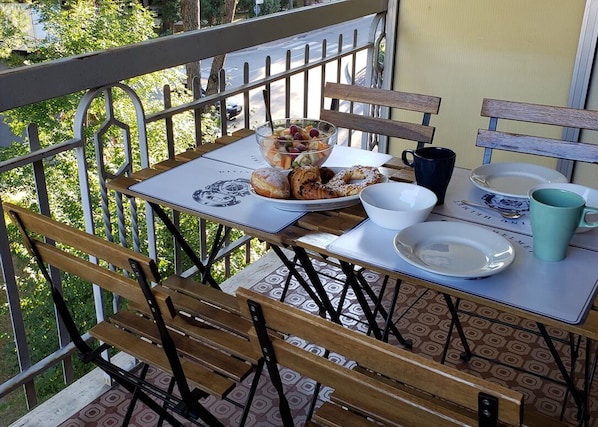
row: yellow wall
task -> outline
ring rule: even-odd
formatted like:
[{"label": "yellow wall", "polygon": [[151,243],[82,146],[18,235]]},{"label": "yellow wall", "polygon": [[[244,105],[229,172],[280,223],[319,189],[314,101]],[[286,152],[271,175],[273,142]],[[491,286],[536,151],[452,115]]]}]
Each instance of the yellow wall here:
[{"label": "yellow wall", "polygon": [[[481,102],[484,97],[567,106],[571,80],[585,4],[585,0],[400,0],[394,89],[440,96],[442,100],[439,115],[431,120],[436,128],[434,145],[450,147],[456,151],[458,166],[473,168],[481,164],[483,150],[474,146],[477,130],[488,126],[488,119],[480,117]],[[529,161],[554,166],[556,161],[495,152],[493,161]],[[393,154],[413,145],[394,140],[390,147]],[[562,129],[555,129],[543,135],[560,137]]]}]

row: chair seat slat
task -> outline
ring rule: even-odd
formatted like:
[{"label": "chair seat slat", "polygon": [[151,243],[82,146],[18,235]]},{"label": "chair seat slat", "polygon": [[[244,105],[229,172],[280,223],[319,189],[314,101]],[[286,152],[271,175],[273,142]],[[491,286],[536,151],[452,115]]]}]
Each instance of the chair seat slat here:
[{"label": "chair seat slat", "polygon": [[[161,347],[156,346],[134,335],[116,327],[106,322],[101,322],[93,327],[89,332],[94,338],[118,348],[127,353],[150,365],[158,367],[165,372],[172,375],[169,363]],[[181,363],[185,371],[189,383],[194,386],[205,392],[223,399],[235,386],[234,382],[207,369],[185,359],[181,359]]]},{"label": "chair seat slat", "polygon": [[[172,336],[178,351],[181,355],[197,362],[207,368],[238,382],[242,381],[252,370],[252,366],[238,359],[230,357],[221,351],[208,346],[201,342],[189,338],[186,331],[177,329]],[[128,311],[121,311],[110,317],[110,323],[115,324],[121,328],[157,343],[160,343],[160,338],[157,329],[152,321],[145,317],[140,316]]]},{"label": "chair seat slat", "polygon": [[[476,425],[478,421],[480,394],[493,396],[499,401],[498,410],[494,415],[499,423],[515,426],[522,425],[523,394],[453,368],[376,339],[244,288],[238,288],[237,293],[244,316],[254,318],[254,327],[249,339],[258,341],[267,361],[293,370],[333,389],[331,401],[351,410],[351,415],[358,414],[389,426],[443,425],[447,426]],[[296,337],[308,344],[304,349],[284,339],[288,336]],[[325,415],[316,415],[316,422],[322,425],[335,425],[333,414],[331,424],[326,424]],[[324,357],[328,353],[341,356],[332,358]],[[313,350],[317,348],[326,349],[326,353]],[[287,413],[282,404],[281,413]]]}]

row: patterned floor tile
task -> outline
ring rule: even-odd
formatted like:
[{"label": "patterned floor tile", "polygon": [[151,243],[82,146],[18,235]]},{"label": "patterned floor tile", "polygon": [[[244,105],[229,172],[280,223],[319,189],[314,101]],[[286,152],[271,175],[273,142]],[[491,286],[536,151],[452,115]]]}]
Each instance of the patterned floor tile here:
[{"label": "patterned floor tile", "polygon": [[[522,392],[526,397],[526,401],[548,415],[559,416],[565,399],[564,420],[575,423],[575,407],[563,384],[561,376],[542,338],[533,332],[534,324],[507,313],[463,301],[459,307],[470,314],[460,314],[468,342],[476,355],[470,360],[464,362],[460,357],[463,347],[454,332],[446,358],[446,363]],[[438,294],[404,283],[401,287],[393,318],[402,335],[413,341],[413,352],[440,361],[450,324],[450,320],[444,299]],[[119,425],[126,410],[128,394],[118,387],[114,387],[96,401],[65,422],[61,427],[106,426]],[[247,422],[248,426],[277,427],[281,425],[276,391],[264,373]],[[297,425],[303,425],[315,386],[313,381],[284,368],[281,374]],[[253,290],[279,299],[289,270],[281,267],[251,286]],[[361,308],[356,302],[355,296],[349,290],[343,309],[343,323],[365,333],[369,332]],[[204,403],[227,426],[238,425],[241,410],[230,403],[207,397]],[[324,263],[315,263],[320,271],[326,273],[322,279],[330,298],[338,304],[344,277],[339,270]],[[317,314],[317,307],[294,279],[289,287],[285,302]],[[131,425],[136,426],[156,425],[157,418],[150,410],[138,403]],[[596,386],[592,386],[590,406],[593,426],[598,426],[598,407]],[[374,272],[366,271],[362,274],[377,292],[381,287],[384,279]],[[549,330],[553,337],[558,337],[557,349],[567,355],[567,335],[557,330]],[[244,401],[250,382],[250,377],[230,395],[237,401]],[[389,309],[394,283],[389,283],[383,298],[383,307]],[[167,383],[168,379],[165,374],[151,370],[149,374],[155,381]],[[320,401],[327,398],[331,390],[325,388],[319,391]],[[295,345],[306,345],[299,339],[290,339]],[[397,339],[391,335],[389,342],[399,345]],[[567,366],[572,363],[566,356],[564,360]],[[583,345],[580,350],[580,357],[584,357]],[[498,319],[501,323],[492,322],[488,319]],[[340,363],[351,363],[340,358]]]}]

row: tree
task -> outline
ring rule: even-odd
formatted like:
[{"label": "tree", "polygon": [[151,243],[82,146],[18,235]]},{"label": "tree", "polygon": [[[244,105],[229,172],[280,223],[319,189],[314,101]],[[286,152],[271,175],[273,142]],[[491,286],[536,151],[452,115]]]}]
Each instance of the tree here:
[{"label": "tree", "polygon": [[[181,14],[183,25],[183,31],[190,31],[200,29],[200,0],[180,0],[181,10]],[[201,97],[201,92],[197,86],[197,85],[201,85],[200,79],[201,79],[200,61],[196,61],[191,63],[186,64],[187,82],[187,87],[194,88],[194,93],[196,97]]]},{"label": "tree", "polygon": [[6,61],[9,66],[21,65],[23,59],[18,56],[14,52],[25,47],[27,40],[24,30],[26,27],[26,16],[20,4],[5,4],[0,10],[0,39],[3,43],[0,43],[0,60]]},{"label": "tree", "polygon": [[[218,86],[219,71],[223,68],[225,60],[225,55],[219,55],[215,57],[214,56],[206,90],[206,92],[209,94],[217,92]],[[237,0],[225,0],[224,4],[223,17],[223,23],[229,23],[233,21],[236,8]]]},{"label": "tree", "polygon": [[[146,40],[155,37],[154,18],[150,12],[139,5],[122,1],[99,0],[95,3],[82,0],[61,4],[36,4],[48,35],[34,46],[27,60],[34,63]],[[18,272],[20,293],[32,363],[36,362],[58,348],[52,304],[48,288],[37,271],[28,267],[31,259],[20,246],[16,246],[12,251],[17,266],[23,269]],[[71,139],[73,135],[73,117],[82,94],[78,93],[4,112],[12,132],[19,136],[32,121],[38,126],[40,141],[43,146]],[[45,169],[53,217],[83,229],[83,217],[78,199],[77,161],[73,152],[64,152],[51,161],[53,166]],[[36,201],[31,168],[25,167],[3,173],[0,182],[0,191],[4,199],[28,207],[35,208]],[[175,71],[164,71],[125,82],[135,89],[142,99],[147,100],[146,110],[162,108],[160,100],[155,97],[156,89],[179,78]],[[94,323],[95,315],[89,284],[80,283],[65,287],[75,292],[67,297],[79,301],[76,323],[89,326]],[[57,367],[35,382],[41,400],[54,393],[63,385],[61,373]],[[129,102],[114,96],[115,114],[127,124],[134,113]],[[26,154],[28,145],[18,142],[0,150],[0,161]],[[101,100],[93,104],[88,117],[88,125],[92,130],[102,123],[103,104]],[[149,147],[154,152],[167,150],[159,141],[165,139],[155,125],[148,129]],[[0,349],[0,356],[4,361],[13,360],[14,369],[2,373],[15,375],[18,371],[14,343]],[[107,161],[118,165],[123,152],[107,142],[106,147]],[[186,144],[194,135],[191,127],[186,131],[177,120],[179,144]],[[100,206],[99,192],[94,188],[91,195],[95,206]],[[95,164],[94,148],[86,149],[90,165]],[[8,231],[12,241],[17,241],[17,230],[12,225]],[[0,304],[0,316],[8,316],[8,305]],[[77,374],[81,374],[85,368],[76,362]],[[0,330],[0,338],[9,341],[9,337]],[[115,131],[114,137],[117,141],[122,136]],[[179,145],[179,152],[187,147]],[[164,263],[161,268],[170,268]]]}]

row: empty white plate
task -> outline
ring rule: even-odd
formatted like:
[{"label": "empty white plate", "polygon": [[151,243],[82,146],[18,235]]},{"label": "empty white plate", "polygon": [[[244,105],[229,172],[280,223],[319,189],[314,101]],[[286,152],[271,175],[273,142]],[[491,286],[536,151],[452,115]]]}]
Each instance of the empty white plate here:
[{"label": "empty white plate", "polygon": [[394,239],[394,246],[399,255],[407,262],[426,271],[446,276],[461,278],[478,278],[490,276],[498,273],[508,267],[513,261],[515,257],[514,248],[508,240],[493,231],[477,225],[448,221],[434,221],[415,224],[397,233]]},{"label": "empty white plate", "polygon": [[522,163],[499,163],[501,162],[483,165],[478,167],[471,172],[470,178],[473,184],[479,188],[488,192],[505,196],[517,198],[527,198],[529,189],[540,184],[557,183],[564,183],[568,182],[567,178],[562,174],[556,170],[534,164]]}]

